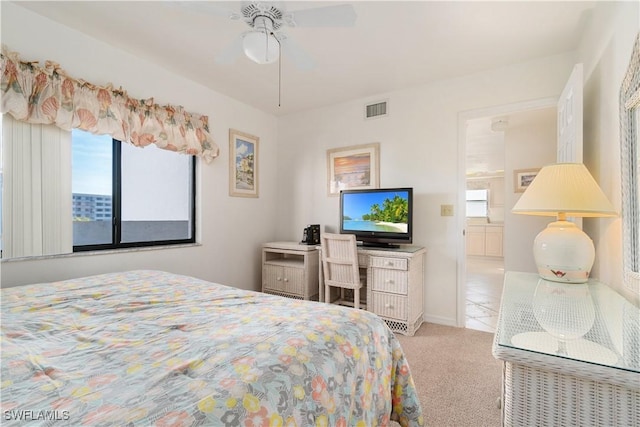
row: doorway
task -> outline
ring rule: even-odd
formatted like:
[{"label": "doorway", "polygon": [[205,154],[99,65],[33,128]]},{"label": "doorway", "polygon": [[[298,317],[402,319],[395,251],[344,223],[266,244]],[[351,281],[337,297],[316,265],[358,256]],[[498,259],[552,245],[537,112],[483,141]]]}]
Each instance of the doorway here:
[{"label": "doorway", "polygon": [[[532,254],[532,242],[540,229],[538,224],[527,225],[527,218],[514,218],[510,211],[520,194],[514,192],[513,179],[514,170],[537,167],[554,162],[556,149],[556,98],[544,99],[463,113],[459,117],[459,200],[460,212],[464,212],[458,219],[461,238],[458,247],[458,309],[457,322],[459,326],[495,333],[505,270],[536,272]],[[488,188],[487,215],[466,216],[467,206],[474,204],[467,201],[467,189],[479,189]]]},{"label": "doorway", "polygon": [[484,117],[468,120],[466,124],[466,185],[465,189],[466,197],[465,213],[466,227],[466,240],[465,327],[492,333],[496,330],[504,273],[503,243],[504,239],[505,169],[505,132],[508,128],[509,116],[497,117]]}]

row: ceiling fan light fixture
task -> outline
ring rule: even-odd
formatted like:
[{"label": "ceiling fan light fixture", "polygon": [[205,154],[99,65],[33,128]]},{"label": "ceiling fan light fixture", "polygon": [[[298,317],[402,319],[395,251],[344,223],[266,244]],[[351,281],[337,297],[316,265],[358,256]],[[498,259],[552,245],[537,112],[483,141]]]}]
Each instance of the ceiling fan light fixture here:
[{"label": "ceiling fan light fixture", "polygon": [[268,33],[260,31],[255,31],[246,34],[243,38],[243,49],[246,56],[253,61],[259,64],[268,64],[276,62],[279,57],[279,52],[280,46],[276,37]]}]

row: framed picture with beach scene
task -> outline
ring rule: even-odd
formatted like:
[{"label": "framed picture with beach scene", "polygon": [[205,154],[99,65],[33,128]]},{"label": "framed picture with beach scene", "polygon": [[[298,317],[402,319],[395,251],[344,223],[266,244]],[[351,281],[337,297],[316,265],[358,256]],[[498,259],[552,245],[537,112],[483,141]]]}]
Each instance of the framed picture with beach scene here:
[{"label": "framed picture with beach scene", "polygon": [[232,129],[229,129],[229,158],[230,164],[229,195],[235,197],[251,197],[255,198],[259,197],[258,186],[258,150],[259,138],[255,136]]},{"label": "framed picture with beach scene", "polygon": [[379,188],[380,177],[379,176],[379,143],[370,143],[361,145],[330,149],[327,152],[327,177],[328,195],[335,196],[339,194],[340,190],[353,189],[360,189]]}]

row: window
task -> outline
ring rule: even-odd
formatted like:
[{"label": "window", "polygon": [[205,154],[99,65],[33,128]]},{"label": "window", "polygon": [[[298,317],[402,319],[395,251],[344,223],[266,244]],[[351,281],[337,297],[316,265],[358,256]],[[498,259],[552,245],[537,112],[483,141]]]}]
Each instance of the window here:
[{"label": "window", "polygon": [[195,157],[177,154],[151,145],[142,149],[105,136],[98,136],[74,128],[72,136],[73,250],[79,251],[195,242]]},{"label": "window", "polygon": [[466,190],[466,217],[488,217],[488,189],[481,189],[479,190]]}]

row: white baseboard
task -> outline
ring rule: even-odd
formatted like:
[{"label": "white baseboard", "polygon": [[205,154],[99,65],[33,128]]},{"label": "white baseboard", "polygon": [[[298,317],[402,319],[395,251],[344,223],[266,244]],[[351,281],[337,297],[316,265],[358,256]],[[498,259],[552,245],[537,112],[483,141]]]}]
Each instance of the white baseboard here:
[{"label": "white baseboard", "polygon": [[447,326],[458,327],[457,323],[455,318],[436,316],[426,314],[422,316],[425,322],[437,324]]}]

